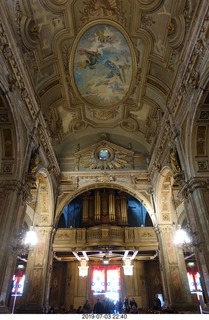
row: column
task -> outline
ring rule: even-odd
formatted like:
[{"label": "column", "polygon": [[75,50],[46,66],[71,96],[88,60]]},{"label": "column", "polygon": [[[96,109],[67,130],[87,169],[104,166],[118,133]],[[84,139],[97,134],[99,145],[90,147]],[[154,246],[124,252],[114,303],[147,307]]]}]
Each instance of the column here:
[{"label": "column", "polygon": [[26,271],[25,283],[24,292],[21,301],[22,306],[17,312],[26,313],[42,313],[43,305],[48,302],[48,288],[50,280],[48,276],[51,271],[51,259],[52,261],[51,252],[52,248],[51,243],[53,231],[53,226],[43,227],[39,226],[34,229],[38,235],[38,244],[34,248],[34,249],[29,251],[27,266]]},{"label": "column", "polygon": [[27,193],[24,189],[22,185],[19,181],[2,181],[0,184],[0,268],[1,272],[0,281],[0,313],[10,313],[7,306],[9,299],[10,295],[11,285],[12,279],[16,264],[17,252],[15,247],[17,243],[17,235],[20,230],[23,213],[25,209],[25,202],[21,200],[27,199]]},{"label": "column", "polygon": [[165,295],[168,300],[170,304],[171,309],[175,311],[187,311],[194,312],[198,313],[196,307],[192,301],[190,290],[187,278],[186,266],[182,249],[175,246],[173,242],[174,234],[175,230],[171,224],[165,225],[159,225],[159,236],[160,248],[159,255],[161,271],[162,275],[162,279],[164,286]]},{"label": "column", "polygon": [[209,210],[209,196],[208,183],[207,179],[202,179],[196,178],[191,180],[188,184],[187,189],[187,194],[188,198],[184,200],[185,207],[187,211],[187,215],[189,224],[192,229],[192,231],[196,233],[196,236],[194,236],[195,248],[194,246],[195,255],[198,267],[198,270],[200,274],[204,293],[205,303],[206,303],[204,312],[209,314],[209,228],[208,224],[209,216],[208,214]]}]

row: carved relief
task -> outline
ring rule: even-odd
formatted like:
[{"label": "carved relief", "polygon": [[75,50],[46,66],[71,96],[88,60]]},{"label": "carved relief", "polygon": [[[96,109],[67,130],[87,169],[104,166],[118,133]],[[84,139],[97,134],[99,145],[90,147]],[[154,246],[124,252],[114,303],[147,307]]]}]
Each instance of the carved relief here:
[{"label": "carved relief", "polygon": [[91,108],[88,108],[89,112],[91,113],[93,117],[99,120],[106,120],[115,118],[119,113],[118,109],[120,108],[116,107],[111,110],[99,110]]},{"label": "carved relief", "polygon": [[156,23],[155,22],[153,18],[153,17],[146,15],[148,16],[143,16],[141,19],[141,27],[143,28],[147,28],[147,27],[152,25]]},{"label": "carved relief", "polygon": [[79,169],[83,168],[96,169],[102,169],[100,170],[109,169],[109,170],[116,169],[121,169],[127,167],[132,167],[133,162],[133,158],[134,152],[120,148],[117,148],[104,140],[99,144],[93,147],[92,147],[85,151],[79,151],[75,156],[77,160],[76,168]]},{"label": "carved relief", "polygon": [[209,170],[208,165],[208,161],[207,160],[203,160],[201,161],[197,161],[198,171],[203,171],[201,172],[205,171],[208,171]]},{"label": "carved relief", "polygon": [[110,17],[121,23],[125,24],[126,20],[124,15],[120,1],[116,0],[91,0],[83,3],[83,11],[80,13],[82,14],[81,19],[82,23],[86,23],[93,18],[95,19],[102,18]]}]

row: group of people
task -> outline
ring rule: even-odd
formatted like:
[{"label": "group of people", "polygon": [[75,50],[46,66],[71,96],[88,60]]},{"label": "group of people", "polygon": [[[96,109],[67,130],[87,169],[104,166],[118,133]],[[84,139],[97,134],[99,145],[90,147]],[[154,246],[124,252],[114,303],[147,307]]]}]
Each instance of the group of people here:
[{"label": "group of people", "polygon": [[129,301],[127,297],[125,297],[124,300],[122,310],[123,312],[120,313],[137,313],[137,310],[138,306],[134,298],[131,299],[129,303]]},{"label": "group of people", "polygon": [[79,306],[78,310],[77,308],[77,313],[91,313],[91,312],[95,314],[113,314],[132,313],[136,313],[138,307],[136,302],[134,298],[132,298],[129,303],[129,299],[125,297],[123,302],[121,298],[116,302],[115,302],[111,299],[107,298],[102,301],[98,298],[92,309],[91,308],[88,300],[87,299],[83,306]]},{"label": "group of people", "polygon": [[[129,300],[126,296],[123,301],[122,301],[121,297],[117,302],[115,302],[111,299],[107,298],[102,301],[98,298],[93,307],[93,309],[90,305],[89,300],[86,300],[83,306],[79,306],[77,310],[74,310],[72,306],[71,306],[69,310],[66,310],[63,306],[58,309],[54,309],[53,307],[49,307],[48,310],[44,310],[44,313],[76,313],[74,312],[81,314],[85,313],[86,314],[92,313],[97,314],[122,314],[139,313],[143,313],[146,311],[141,309],[139,309],[137,303],[133,297]],[[148,310],[149,312],[154,313],[161,311],[163,311],[163,306],[161,306],[161,301],[158,296],[157,293],[153,301],[153,305],[151,309]]]}]

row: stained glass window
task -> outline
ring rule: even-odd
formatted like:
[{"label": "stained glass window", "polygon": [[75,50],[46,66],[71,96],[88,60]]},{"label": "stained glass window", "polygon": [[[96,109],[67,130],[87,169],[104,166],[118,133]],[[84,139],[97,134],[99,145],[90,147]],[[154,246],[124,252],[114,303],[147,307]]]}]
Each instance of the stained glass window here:
[{"label": "stained glass window", "polygon": [[104,291],[112,292],[116,292],[121,289],[120,268],[119,266],[93,266],[92,268],[91,283],[91,290],[95,292],[106,292]]},{"label": "stained glass window", "polygon": [[100,292],[104,292],[105,290],[105,268],[102,266],[94,266],[92,269],[91,289],[91,291]]},{"label": "stained glass window", "polygon": [[108,266],[106,272],[107,270],[107,291],[113,291],[111,292],[117,291],[121,289],[120,272],[120,267],[114,266]]},{"label": "stained glass window", "polygon": [[13,277],[12,294],[13,295],[15,295],[22,296],[23,292],[24,283],[25,279],[25,276],[23,272],[21,274],[19,271],[19,275],[14,275]]},{"label": "stained glass window", "polygon": [[202,291],[200,280],[200,274],[197,272],[187,272],[188,281],[189,281],[190,290],[191,292],[198,291]]}]

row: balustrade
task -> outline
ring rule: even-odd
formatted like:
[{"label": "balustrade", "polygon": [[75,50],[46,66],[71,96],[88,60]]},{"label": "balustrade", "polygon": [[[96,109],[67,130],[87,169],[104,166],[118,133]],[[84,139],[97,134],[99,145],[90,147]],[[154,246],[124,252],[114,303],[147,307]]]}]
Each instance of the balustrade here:
[{"label": "balustrade", "polygon": [[78,247],[83,249],[84,251],[86,247],[96,246],[109,245],[128,248],[128,246],[134,247],[137,250],[157,250],[158,246],[158,243],[154,228],[150,227],[121,227],[105,225],[100,225],[102,226],[97,226],[88,228],[76,229],[68,228],[70,229],[58,229],[55,235],[53,246],[54,251],[62,251],[73,250]]}]

